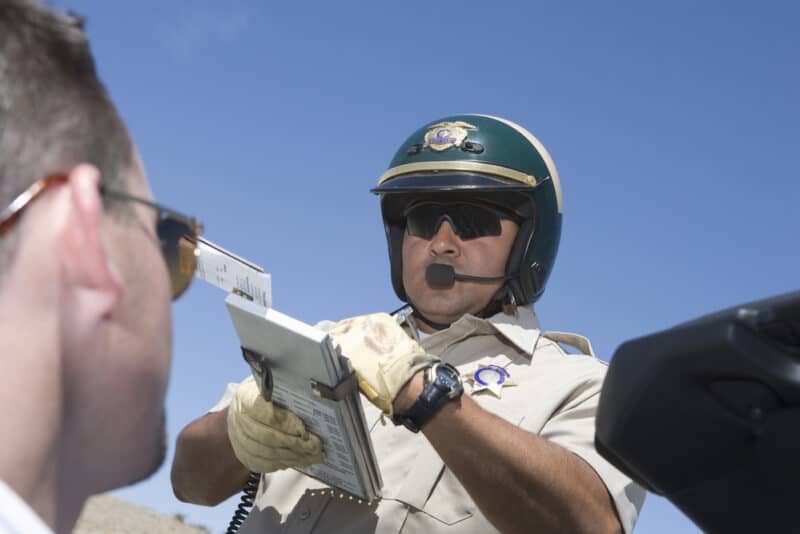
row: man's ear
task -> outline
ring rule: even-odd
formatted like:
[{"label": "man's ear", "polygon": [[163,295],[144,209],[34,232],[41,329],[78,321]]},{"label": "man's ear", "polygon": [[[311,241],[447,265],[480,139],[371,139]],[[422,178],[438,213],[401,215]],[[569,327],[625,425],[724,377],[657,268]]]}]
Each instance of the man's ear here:
[{"label": "man's ear", "polygon": [[114,268],[110,252],[103,242],[103,209],[99,186],[100,175],[98,170],[92,165],[82,164],[73,168],[68,175],[68,180],[61,200],[66,211],[60,231],[59,246],[61,250],[61,259],[69,284],[76,289],[87,290],[91,294],[100,298],[99,303],[101,307],[110,309],[119,297],[121,285]]}]

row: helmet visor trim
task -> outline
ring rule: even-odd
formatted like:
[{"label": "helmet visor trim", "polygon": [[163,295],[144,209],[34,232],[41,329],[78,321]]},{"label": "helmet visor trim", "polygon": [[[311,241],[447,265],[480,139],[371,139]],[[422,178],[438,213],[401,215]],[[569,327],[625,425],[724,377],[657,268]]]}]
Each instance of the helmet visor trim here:
[{"label": "helmet visor trim", "polygon": [[470,173],[478,173],[500,177],[534,188],[541,180],[536,177],[504,166],[469,160],[464,161],[421,162],[398,165],[387,170],[380,178],[377,185],[380,186],[386,182],[402,175],[416,173],[431,173],[460,171]]},{"label": "helmet visor trim", "polygon": [[[490,176],[478,173],[458,173],[443,172],[439,173],[420,173],[400,176],[387,181],[370,191],[375,194],[447,192],[468,191],[486,191],[529,192],[534,188],[529,185],[495,176]],[[549,180],[549,176],[539,180],[537,186],[542,184]]]}]

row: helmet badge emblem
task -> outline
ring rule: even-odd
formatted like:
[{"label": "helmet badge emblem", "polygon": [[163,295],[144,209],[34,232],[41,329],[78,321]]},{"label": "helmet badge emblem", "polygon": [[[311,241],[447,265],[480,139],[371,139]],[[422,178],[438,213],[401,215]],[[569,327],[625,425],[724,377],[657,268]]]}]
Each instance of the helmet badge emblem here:
[{"label": "helmet badge emblem", "polygon": [[468,130],[478,130],[475,126],[462,121],[454,122],[441,122],[430,126],[424,137],[424,148],[428,148],[434,151],[439,152],[454,148],[460,148],[468,136]]}]

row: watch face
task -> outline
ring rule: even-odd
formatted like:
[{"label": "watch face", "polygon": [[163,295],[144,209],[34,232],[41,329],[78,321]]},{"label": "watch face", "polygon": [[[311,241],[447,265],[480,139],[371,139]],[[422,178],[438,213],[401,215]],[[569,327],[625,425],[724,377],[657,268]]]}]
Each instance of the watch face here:
[{"label": "watch face", "polygon": [[461,387],[461,382],[460,377],[457,371],[451,367],[443,365],[439,365],[436,370],[437,376],[437,382],[438,382],[451,391]]}]

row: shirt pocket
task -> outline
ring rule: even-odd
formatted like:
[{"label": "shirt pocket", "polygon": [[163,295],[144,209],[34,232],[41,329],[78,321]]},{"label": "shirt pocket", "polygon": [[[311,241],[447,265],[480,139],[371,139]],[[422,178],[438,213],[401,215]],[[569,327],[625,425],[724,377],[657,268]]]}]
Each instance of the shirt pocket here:
[{"label": "shirt pocket", "polygon": [[476,506],[472,500],[455,477],[445,466],[433,447],[426,443],[415,459],[415,465],[409,472],[401,487],[390,497],[401,502],[409,508],[409,515],[401,532],[428,532],[433,533],[471,518],[475,514]]}]

